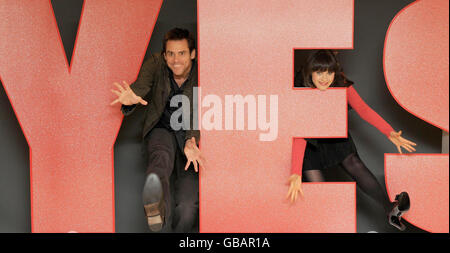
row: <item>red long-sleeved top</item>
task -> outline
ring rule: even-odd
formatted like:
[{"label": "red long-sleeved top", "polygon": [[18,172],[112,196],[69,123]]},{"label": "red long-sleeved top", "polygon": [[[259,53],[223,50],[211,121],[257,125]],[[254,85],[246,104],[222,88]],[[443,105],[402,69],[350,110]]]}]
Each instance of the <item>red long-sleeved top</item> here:
[{"label": "red long-sleeved top", "polygon": [[[357,112],[359,116],[372,125],[385,135],[389,137],[393,129],[385,120],[369,107],[362,99],[353,87],[352,85],[347,88],[347,96],[348,102],[353,109]],[[301,138],[295,138],[293,144],[292,155],[291,174],[296,174],[301,175],[305,150],[307,143],[305,139]]]}]

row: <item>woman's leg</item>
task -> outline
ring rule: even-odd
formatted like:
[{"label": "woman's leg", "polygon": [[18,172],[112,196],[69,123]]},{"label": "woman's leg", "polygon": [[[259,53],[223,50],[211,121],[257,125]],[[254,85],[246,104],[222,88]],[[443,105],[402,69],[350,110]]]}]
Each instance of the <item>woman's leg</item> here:
[{"label": "woman's leg", "polygon": [[355,181],[360,188],[364,192],[383,206],[387,215],[391,211],[393,207],[393,203],[389,201],[387,194],[382,188],[374,176],[361,160],[357,154],[353,153],[346,157],[342,163],[343,167],[346,171]]},{"label": "woman's leg", "polygon": [[303,171],[304,179],[308,182],[323,182],[325,181],[322,173],[320,170],[305,170],[307,171]]}]

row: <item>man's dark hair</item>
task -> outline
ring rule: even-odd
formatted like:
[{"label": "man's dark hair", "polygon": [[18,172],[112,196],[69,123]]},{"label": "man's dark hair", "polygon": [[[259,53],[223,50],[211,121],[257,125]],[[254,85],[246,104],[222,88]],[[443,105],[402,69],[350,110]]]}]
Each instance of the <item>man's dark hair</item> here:
[{"label": "man's dark hair", "polygon": [[181,40],[186,39],[188,43],[188,46],[191,53],[192,51],[192,50],[196,49],[196,42],[192,34],[186,29],[178,28],[174,28],[165,34],[163,41],[163,53],[167,52],[166,51],[166,45],[169,40]]}]

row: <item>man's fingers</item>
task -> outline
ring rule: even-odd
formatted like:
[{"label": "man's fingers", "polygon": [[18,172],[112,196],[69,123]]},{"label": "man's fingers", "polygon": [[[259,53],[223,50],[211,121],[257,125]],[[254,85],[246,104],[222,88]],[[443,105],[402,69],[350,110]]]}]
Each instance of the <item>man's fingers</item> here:
[{"label": "man's fingers", "polygon": [[112,89],[110,90],[115,94],[120,97],[121,93],[119,91]]},{"label": "man's fingers", "polygon": [[123,81],[124,86],[126,90],[130,89],[129,84],[125,81]]},{"label": "man's fingers", "polygon": [[195,172],[198,172],[198,167],[197,160],[195,160],[193,161]]},{"label": "man's fingers", "polygon": [[139,103],[141,103],[143,105],[147,105],[148,104],[147,101],[146,101],[141,98],[139,99]]},{"label": "man's fingers", "polygon": [[115,82],[113,84],[118,88],[120,92],[126,91],[124,89],[119,83]]},{"label": "man's fingers", "polygon": [[192,161],[188,160],[184,169],[186,171],[187,171],[191,162]]},{"label": "man's fingers", "polygon": [[111,106],[119,102],[119,99],[114,100],[110,105],[111,105]]}]

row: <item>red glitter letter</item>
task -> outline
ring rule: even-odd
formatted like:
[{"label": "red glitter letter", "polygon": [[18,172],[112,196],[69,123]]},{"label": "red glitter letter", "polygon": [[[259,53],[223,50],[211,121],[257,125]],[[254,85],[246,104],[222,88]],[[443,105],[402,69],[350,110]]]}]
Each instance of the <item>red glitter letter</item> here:
[{"label": "red glitter letter", "polygon": [[[436,0],[434,1],[416,1],[399,12],[390,25],[386,38],[384,52],[384,67],[386,82],[391,93],[398,103],[406,110],[429,123],[447,132],[449,123],[449,35],[448,31],[449,21],[449,2],[445,0]],[[411,223],[425,230],[432,232],[449,232],[449,154],[419,154],[405,155],[385,154],[385,173],[388,192],[395,194],[403,190],[408,191],[411,199],[411,210],[404,216]]]},{"label": "red glitter letter", "polygon": [[108,0],[85,1],[71,65],[67,64],[50,1],[3,0],[0,10],[0,73],[1,79],[21,126],[30,148],[31,174],[31,196],[32,232],[114,232],[113,146],[122,118],[118,108],[109,106],[114,96],[110,91],[113,81],[126,80],[131,83],[136,77],[161,5],[161,0],[148,0],[130,1]]},{"label": "red glitter letter", "polygon": [[[208,169],[201,174],[200,227],[201,232],[356,232],[355,183],[307,183],[303,185],[305,196],[292,205],[285,199],[288,189],[286,183],[290,175],[292,141],[294,137],[342,137],[347,135],[346,118],[347,106],[345,89],[335,89],[319,95],[319,91],[307,89],[293,89],[293,48],[351,48],[353,40],[353,0],[292,1],[282,0],[272,1],[244,0],[225,1],[219,0],[198,0],[200,82],[203,97],[213,93],[222,98],[226,95],[266,95],[266,112],[270,111],[269,95],[278,95],[278,138],[273,141],[263,142],[259,140],[259,133],[268,131],[202,131],[202,150],[208,160]],[[327,17],[318,22],[317,16]],[[272,112],[265,117],[274,117]]]}]

